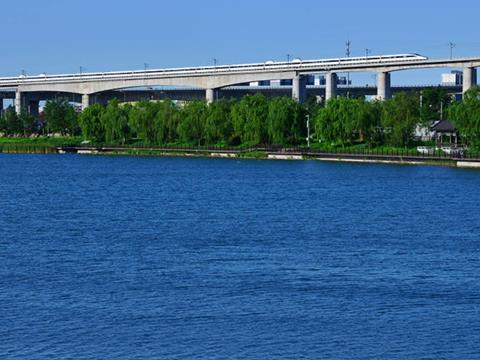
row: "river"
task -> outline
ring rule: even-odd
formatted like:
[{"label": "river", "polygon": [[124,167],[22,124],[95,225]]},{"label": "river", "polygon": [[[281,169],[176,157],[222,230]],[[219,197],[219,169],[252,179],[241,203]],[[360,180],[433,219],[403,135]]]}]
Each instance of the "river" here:
[{"label": "river", "polygon": [[444,167],[367,164],[344,164],[309,161],[283,161],[67,155],[1,155],[0,167],[0,359],[102,358],[154,359],[479,359],[480,347],[480,171]]}]

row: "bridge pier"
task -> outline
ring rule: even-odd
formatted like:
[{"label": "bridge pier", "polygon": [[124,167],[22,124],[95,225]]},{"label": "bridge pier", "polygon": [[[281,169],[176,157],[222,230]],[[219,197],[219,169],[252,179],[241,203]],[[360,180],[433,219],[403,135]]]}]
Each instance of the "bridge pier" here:
[{"label": "bridge pier", "polygon": [[378,100],[382,100],[389,99],[391,96],[391,76],[389,72],[379,72],[377,75],[377,98]]},{"label": "bridge pier", "polygon": [[208,104],[209,104],[215,101],[216,90],[214,89],[206,89],[206,100]]},{"label": "bridge pier", "polygon": [[18,116],[21,112],[22,108],[22,92],[17,89],[15,93],[15,99],[14,103],[15,107],[15,111],[17,114]]},{"label": "bridge pier", "polygon": [[4,99],[2,98],[0,98],[0,115],[2,114],[4,107]]},{"label": "bridge pier", "polygon": [[306,97],[306,80],[305,76],[297,75],[292,79],[292,98],[297,101],[297,102],[302,103],[305,101]]},{"label": "bridge pier", "polygon": [[81,109],[82,111],[86,109],[89,106],[90,102],[89,95],[87,94],[83,94],[82,96],[82,100]]},{"label": "bridge pier", "polygon": [[464,93],[477,84],[477,72],[476,68],[472,67],[465,67],[463,71],[463,93]]},{"label": "bridge pier", "polygon": [[328,100],[336,96],[337,90],[337,74],[332,72],[330,72],[326,74],[326,83],[325,96],[325,100]]}]

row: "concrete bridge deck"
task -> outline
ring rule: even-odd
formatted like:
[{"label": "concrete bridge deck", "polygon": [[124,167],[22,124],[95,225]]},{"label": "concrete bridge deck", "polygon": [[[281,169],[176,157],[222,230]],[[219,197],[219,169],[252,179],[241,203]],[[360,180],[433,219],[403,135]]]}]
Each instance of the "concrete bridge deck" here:
[{"label": "concrete bridge deck", "polygon": [[377,72],[377,87],[362,90],[370,96],[372,89],[376,89],[376,95],[380,100],[390,97],[395,88],[391,86],[390,72],[423,68],[446,67],[463,68],[464,78],[462,93],[477,83],[476,67],[480,66],[480,57],[453,59],[432,59],[416,54],[400,54],[349,58],[311,60],[295,60],[288,62],[279,62],[269,61],[261,63],[195,67],[187,68],[157,69],[138,71],[124,71],[71,74],[6,77],[0,78],[0,89],[15,89],[15,109],[19,113],[22,106],[29,106],[27,98],[33,99],[33,95],[44,94],[45,98],[59,93],[70,94],[76,99],[80,96],[83,109],[94,101],[95,97],[104,96],[108,92],[137,87],[178,86],[201,89],[208,101],[214,101],[220,94],[234,92],[229,87],[243,83],[270,80],[292,80],[291,96],[301,102],[306,99],[307,90],[305,75],[325,73],[326,83],[323,94],[319,88],[316,92],[328,99],[344,92],[337,84],[337,73],[346,72]]}]

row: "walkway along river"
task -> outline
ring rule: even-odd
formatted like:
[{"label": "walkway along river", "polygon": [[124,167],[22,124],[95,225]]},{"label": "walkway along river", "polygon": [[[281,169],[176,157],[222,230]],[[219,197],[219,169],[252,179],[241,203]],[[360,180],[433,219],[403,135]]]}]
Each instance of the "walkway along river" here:
[{"label": "walkway along river", "polygon": [[305,159],[331,161],[392,163],[411,164],[431,164],[473,168],[480,168],[480,157],[454,154],[447,154],[439,149],[431,154],[420,154],[413,150],[402,150],[388,151],[372,149],[366,149],[353,152],[348,152],[336,150],[321,150],[297,147],[286,148],[280,147],[253,147],[240,149],[236,148],[214,147],[133,147],[106,146],[62,146],[57,148],[58,153],[99,154],[142,154],[170,156],[195,156],[237,158],[254,157],[281,160],[301,160]]}]

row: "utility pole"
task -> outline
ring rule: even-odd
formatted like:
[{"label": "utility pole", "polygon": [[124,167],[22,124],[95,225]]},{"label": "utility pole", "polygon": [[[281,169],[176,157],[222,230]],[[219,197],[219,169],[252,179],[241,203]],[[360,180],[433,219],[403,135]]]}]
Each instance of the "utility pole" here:
[{"label": "utility pole", "polygon": [[144,63],[144,71],[146,72],[149,66],[149,64],[145,62]]},{"label": "utility pole", "polygon": [[287,59],[287,63],[290,63],[291,55],[289,54],[286,55]]},{"label": "utility pole", "polygon": [[453,50],[456,46],[456,44],[452,42],[449,42],[450,54],[450,59],[454,58],[453,57]]},{"label": "utility pole", "polygon": [[80,65],[79,67],[79,71],[80,75],[82,75],[84,68],[84,67]]},{"label": "utility pole", "polygon": [[365,51],[366,56],[365,56],[367,59],[371,51],[371,49],[366,48]]},{"label": "utility pole", "polygon": [[214,68],[216,68],[218,61],[218,59],[214,58],[213,60],[214,64]]},{"label": "utility pole", "polygon": [[346,57],[350,57],[351,52],[350,51],[351,41],[349,40],[347,40],[345,44],[346,46]]}]

